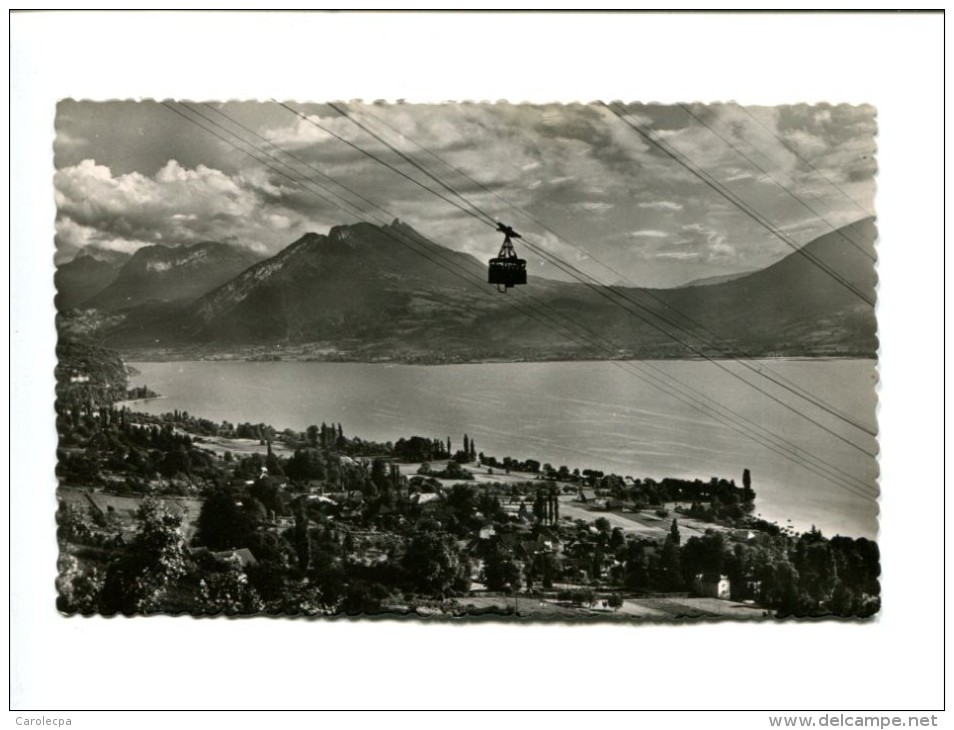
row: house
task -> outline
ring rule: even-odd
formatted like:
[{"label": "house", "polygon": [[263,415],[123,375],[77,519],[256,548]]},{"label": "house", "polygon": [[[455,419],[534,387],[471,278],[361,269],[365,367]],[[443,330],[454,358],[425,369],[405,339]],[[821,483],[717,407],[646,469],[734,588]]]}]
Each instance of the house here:
[{"label": "house", "polygon": [[578,490],[578,496],[577,501],[584,503],[590,503],[594,502],[597,498],[596,490],[592,489],[582,489],[582,488]]},{"label": "house", "polygon": [[481,528],[479,532],[479,539],[486,540],[491,538],[497,534],[493,526],[489,525]]},{"label": "house", "polygon": [[695,576],[692,586],[695,593],[700,596],[722,599],[726,600],[730,598],[731,590],[731,584],[729,578],[725,574],[717,575],[708,575],[700,573]]},{"label": "house", "polygon": [[329,497],[322,495],[306,495],[305,498],[309,503],[320,504],[327,504],[333,506],[337,506],[337,502]]},{"label": "house", "polygon": [[241,548],[227,551],[213,552],[212,555],[217,559],[223,562],[233,562],[238,564],[243,569],[257,565],[257,560],[248,548]]},{"label": "house", "polygon": [[206,569],[218,570],[228,567],[237,567],[244,569],[257,565],[257,560],[248,548],[219,551],[212,551],[205,547],[188,548],[188,554],[197,565]]},{"label": "house", "polygon": [[440,504],[442,500],[439,494],[433,493],[422,493],[424,492],[412,495],[410,504],[422,507],[426,505],[436,506]]}]

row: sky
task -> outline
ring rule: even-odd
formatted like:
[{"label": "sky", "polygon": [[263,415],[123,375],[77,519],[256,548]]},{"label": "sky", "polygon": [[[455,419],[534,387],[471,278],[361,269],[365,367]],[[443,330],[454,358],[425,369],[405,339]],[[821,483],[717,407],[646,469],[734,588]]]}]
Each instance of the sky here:
[{"label": "sky", "polygon": [[[414,105],[398,103],[196,102],[63,101],[58,104],[54,145],[57,261],[66,261],[87,246],[131,252],[148,244],[180,245],[215,240],[272,255],[308,232],[326,233],[332,226],[363,220],[384,224],[398,218],[438,243],[485,260],[497,254],[502,238],[486,218],[511,224],[526,239],[607,284],[671,287],[704,278],[761,269],[822,234],[874,214],[876,163],[876,112],[872,106],[808,105],[745,108],[735,105],[557,104],[461,103]],[[517,253],[528,260],[529,275],[567,278],[518,240]],[[411,163],[425,167],[439,183]]]}]

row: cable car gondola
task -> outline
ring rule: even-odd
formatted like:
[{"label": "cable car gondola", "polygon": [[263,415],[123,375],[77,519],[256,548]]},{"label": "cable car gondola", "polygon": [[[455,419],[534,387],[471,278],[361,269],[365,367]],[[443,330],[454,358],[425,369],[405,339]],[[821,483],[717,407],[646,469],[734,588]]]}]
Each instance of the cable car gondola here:
[{"label": "cable car gondola", "polygon": [[512,242],[512,238],[521,238],[520,234],[516,232],[510,227],[498,222],[497,230],[505,234],[505,238],[497,257],[489,260],[488,283],[496,284],[499,292],[506,293],[507,289],[517,285],[523,285],[527,283],[526,260],[517,257]]}]

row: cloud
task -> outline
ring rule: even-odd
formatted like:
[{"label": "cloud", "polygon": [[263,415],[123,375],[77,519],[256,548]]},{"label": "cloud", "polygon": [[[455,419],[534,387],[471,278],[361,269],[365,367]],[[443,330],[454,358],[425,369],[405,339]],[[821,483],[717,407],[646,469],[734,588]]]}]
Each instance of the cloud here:
[{"label": "cloud", "polygon": [[664,211],[679,211],[684,209],[683,204],[674,201],[666,200],[656,200],[658,201],[642,202],[637,205],[642,209],[646,209]]},{"label": "cloud", "polygon": [[61,130],[56,133],[55,144],[58,147],[80,147],[89,143],[88,139],[82,136],[76,135],[64,130]]},{"label": "cloud", "polygon": [[678,260],[691,260],[700,258],[700,252],[690,251],[666,251],[662,252],[655,253],[655,258],[671,259]]},{"label": "cloud", "polygon": [[602,202],[583,202],[572,205],[575,210],[582,210],[600,213],[605,212],[615,207],[613,204]]},{"label": "cloud", "polygon": [[[501,245],[496,235],[464,212],[276,104],[224,104],[225,112],[281,150],[256,138],[255,144],[284,159],[309,183],[298,184],[216,142],[169,111],[144,104],[114,104],[104,116],[102,105],[83,101],[58,114],[57,245],[76,248],[93,243],[130,248],[150,243],[224,240],[274,251],[306,232],[362,218],[375,222],[399,217],[439,243],[489,259]],[[787,247],[604,107],[597,105],[429,104],[348,104],[347,112],[439,177],[490,217],[510,223],[533,241],[556,247],[536,220],[576,247],[580,241],[595,257],[649,283],[669,266],[681,276],[704,275],[710,263],[726,271],[744,262],[747,268]],[[661,141],[802,242],[822,231],[806,209],[773,182],[772,177],[834,222],[851,222],[864,214],[845,194],[871,209],[874,195],[875,115],[873,107],[810,105],[740,108],[732,104],[683,107],[634,104],[619,108],[631,124],[658,134]],[[452,200],[460,200],[330,107],[306,104],[298,107],[321,125],[378,156]],[[121,132],[163,122],[163,142],[147,146]],[[354,203],[333,209],[319,183]],[[563,247],[560,254],[570,259],[577,249]],[[334,179],[321,178],[309,165]]]},{"label": "cloud", "polygon": [[633,231],[628,233],[628,237],[639,238],[637,237],[656,238],[667,238],[670,234],[664,231],[649,229]]},{"label": "cloud", "polygon": [[714,236],[708,243],[708,247],[710,259],[729,258],[736,256],[736,249],[725,241],[724,237],[718,236]]},{"label": "cloud", "polygon": [[129,251],[148,244],[179,244],[212,240],[232,242],[252,248],[274,250],[291,242],[288,231],[308,225],[313,222],[271,198],[265,191],[280,195],[281,189],[251,173],[232,176],[203,165],[189,170],[172,159],[151,177],[135,172],[114,176],[108,167],[87,159],[76,165],[59,170],[54,177],[55,193],[58,208],[57,243],[71,250],[92,244]]}]

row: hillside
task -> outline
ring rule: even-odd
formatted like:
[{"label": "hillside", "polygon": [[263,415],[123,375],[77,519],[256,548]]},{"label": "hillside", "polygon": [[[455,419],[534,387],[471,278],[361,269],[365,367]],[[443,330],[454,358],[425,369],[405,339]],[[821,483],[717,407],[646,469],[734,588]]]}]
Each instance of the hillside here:
[{"label": "hillside", "polygon": [[132,254],[91,245],[82,249],[69,261],[59,264],[54,274],[54,283],[57,290],[55,301],[58,311],[64,312],[80,306],[114,281],[122,267],[130,260]]},{"label": "hillside", "polygon": [[673,290],[665,298],[678,312],[696,312],[696,317],[725,341],[733,342],[741,349],[792,355],[855,354],[873,355],[877,348],[876,325],[873,309],[866,302],[823,270],[823,265],[871,301],[875,300],[877,279],[874,262],[876,229],[870,218],[820,237],[766,269],[720,285]]},{"label": "hillside", "polygon": [[58,267],[54,275],[54,283],[57,291],[55,302],[58,311],[64,312],[77,307],[101,291],[116,278],[121,264],[111,263],[83,250],[74,259]]},{"label": "hillside", "polygon": [[124,346],[164,345],[226,349],[247,346],[272,346],[282,343],[327,342],[337,349],[386,351],[407,344],[414,352],[427,351],[448,337],[449,347],[467,347],[466,336],[462,340],[457,332],[476,310],[496,308],[500,304],[487,294],[485,266],[472,257],[448,250],[420,236],[411,228],[397,221],[385,227],[362,223],[332,228],[328,235],[307,234],[275,256],[256,265],[186,307],[149,326],[141,326],[144,313],[134,312],[112,335]]},{"label": "hillside", "polygon": [[56,347],[57,365],[55,370],[56,384],[56,407],[59,412],[64,412],[74,407],[91,410],[96,407],[111,404],[126,397],[128,384],[127,370],[118,352],[102,346],[70,337],[61,337]]},{"label": "hillside", "polygon": [[121,267],[111,283],[83,302],[83,306],[104,311],[114,311],[137,306],[149,302],[188,302],[204,294],[213,288],[230,280],[262,258],[258,255],[244,248],[213,242],[206,242],[188,246],[147,246],[140,249]]},{"label": "hillside", "polygon": [[[161,308],[146,303],[118,314],[104,332],[117,347],[137,348],[144,357],[272,356],[356,360],[390,359],[413,362],[447,362],[495,359],[680,358],[702,355],[875,356],[877,341],[873,309],[810,261],[810,257],[846,279],[872,300],[876,281],[873,261],[874,222],[867,220],[820,238],[764,270],[719,283],[666,290],[589,286],[530,277],[530,284],[502,295],[486,283],[486,263],[439,246],[398,221],[383,227],[365,223],[334,227],[327,235],[307,234],[272,258],[260,262],[192,302],[170,302]],[[864,242],[865,254],[846,241]]]}]

